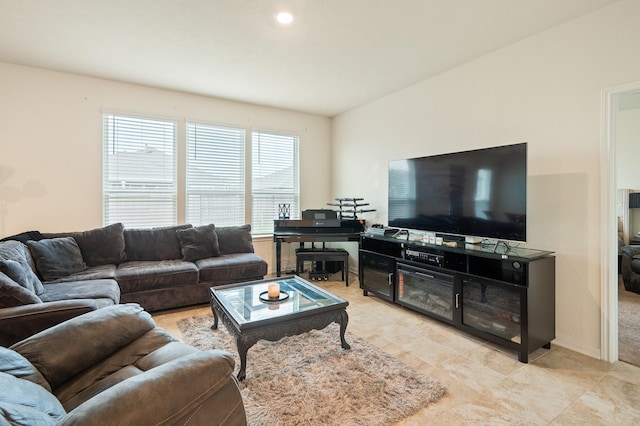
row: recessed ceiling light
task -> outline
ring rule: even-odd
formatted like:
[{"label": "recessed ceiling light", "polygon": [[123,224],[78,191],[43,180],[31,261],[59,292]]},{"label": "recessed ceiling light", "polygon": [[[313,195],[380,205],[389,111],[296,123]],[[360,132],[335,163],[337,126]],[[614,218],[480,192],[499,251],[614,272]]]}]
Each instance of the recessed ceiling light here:
[{"label": "recessed ceiling light", "polygon": [[281,12],[280,12],[276,15],[276,19],[280,24],[287,25],[293,22],[293,16],[291,12],[285,11]]}]

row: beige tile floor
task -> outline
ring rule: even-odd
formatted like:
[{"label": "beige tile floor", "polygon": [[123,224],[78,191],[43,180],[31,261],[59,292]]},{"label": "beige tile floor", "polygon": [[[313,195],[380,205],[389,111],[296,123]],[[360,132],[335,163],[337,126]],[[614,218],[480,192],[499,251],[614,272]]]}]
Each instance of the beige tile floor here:
[{"label": "beige tile floor", "polygon": [[[348,300],[349,332],[366,339],[385,351],[397,357],[418,371],[437,379],[447,387],[447,393],[443,399],[399,423],[403,426],[432,424],[449,425],[488,424],[495,425],[640,425],[640,368],[621,362],[614,364],[604,362],[552,345],[551,350],[540,349],[530,355],[530,361],[527,365],[519,362],[516,354],[506,351],[430,318],[372,296],[364,297],[355,278],[348,288],[340,281],[320,282],[322,287]],[[164,312],[153,315],[156,322],[178,338],[182,337],[176,325],[180,318],[197,314],[210,313],[210,307],[206,306]]]}]

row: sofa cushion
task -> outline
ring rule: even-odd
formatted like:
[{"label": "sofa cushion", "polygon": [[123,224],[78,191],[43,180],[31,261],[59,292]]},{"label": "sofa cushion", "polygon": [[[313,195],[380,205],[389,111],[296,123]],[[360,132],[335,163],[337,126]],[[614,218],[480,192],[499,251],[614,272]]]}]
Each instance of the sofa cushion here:
[{"label": "sofa cushion", "polygon": [[27,244],[35,261],[38,271],[45,281],[51,281],[86,269],[86,264],[83,259],[80,249],[74,238],[70,237],[63,237],[61,238],[45,239],[38,241],[28,241]]},{"label": "sofa cushion", "polygon": [[0,372],[0,389],[3,390],[0,396],[0,414],[10,425],[55,425],[66,413],[64,409],[55,396],[40,386],[27,380],[17,378],[9,374]]},{"label": "sofa cushion", "polygon": [[41,299],[34,292],[27,289],[20,285],[0,271],[0,308],[5,308],[29,304],[42,303]]},{"label": "sofa cushion", "polygon": [[116,352],[107,356],[97,364],[77,374],[72,380],[65,383],[63,387],[56,390],[56,395],[67,411],[71,411],[84,402],[119,383],[142,373],[148,369],[146,359],[159,351],[163,352],[170,347],[187,348],[181,351],[172,351],[173,357],[167,358],[166,362],[183,356],[187,354],[200,352],[198,350],[177,341],[164,330],[159,327],[155,327]]},{"label": "sofa cushion", "polygon": [[163,260],[182,259],[182,255],[180,245],[176,231],[191,228],[191,225],[179,225],[177,226],[163,227],[144,229],[125,229],[124,232],[126,257],[128,261],[154,261]]},{"label": "sofa cushion", "polygon": [[23,356],[17,352],[7,348],[0,346],[0,372],[6,373],[18,378],[28,380],[43,387],[50,392],[51,388],[49,384],[35,367]]},{"label": "sofa cushion", "polygon": [[221,227],[215,229],[218,239],[219,246],[221,254],[244,253],[254,253],[254,248],[252,242],[251,229],[251,225]]},{"label": "sofa cushion", "polygon": [[217,234],[215,232],[215,226],[211,224],[202,226],[185,229],[177,231],[177,235],[180,242],[181,250],[184,260],[189,261],[193,261],[209,257],[220,256],[220,253]]},{"label": "sofa cushion", "polygon": [[0,260],[0,271],[17,283],[26,289],[33,292],[38,295],[42,294],[44,292],[44,288],[40,280],[30,267],[25,261],[21,262],[14,260],[10,260]]},{"label": "sofa cushion", "polygon": [[198,269],[194,263],[180,260],[165,260],[161,261],[144,261],[126,262],[118,266],[116,273],[116,279],[120,286],[122,293],[127,293],[197,284],[198,282]]},{"label": "sofa cushion", "polygon": [[94,299],[100,308],[109,305],[118,304],[120,301],[120,288],[115,280],[106,279],[104,280],[94,280],[78,281],[49,284],[45,284],[45,291],[40,297],[43,302],[59,301],[77,299]]},{"label": "sofa cushion", "polygon": [[260,257],[253,253],[237,253],[239,254],[224,255],[212,258],[202,259],[195,262],[199,270],[200,278],[200,282],[209,282],[217,284],[222,284],[253,279],[261,279],[267,272],[267,263]]},{"label": "sofa cushion", "polygon": [[103,265],[91,267],[79,272],[52,281],[48,281],[47,284],[52,284],[64,282],[78,281],[95,280],[115,279],[115,273],[117,266],[113,264]]},{"label": "sofa cushion", "polygon": [[122,223],[116,223],[110,225],[81,232],[74,232],[50,234],[42,234],[46,238],[73,237],[76,241],[80,249],[84,260],[88,266],[96,266],[108,264],[117,264],[126,261],[125,250],[124,227]]},{"label": "sofa cushion", "polygon": [[[90,368],[95,368],[98,363],[124,348],[154,328],[155,324],[150,314],[135,304],[113,306],[96,310],[63,322],[15,344],[10,348],[27,358],[42,375],[56,393],[60,391],[60,386],[71,380],[76,380],[77,376]],[[118,367],[130,364],[125,359]],[[68,342],[64,348],[60,348],[60,342]]]}]

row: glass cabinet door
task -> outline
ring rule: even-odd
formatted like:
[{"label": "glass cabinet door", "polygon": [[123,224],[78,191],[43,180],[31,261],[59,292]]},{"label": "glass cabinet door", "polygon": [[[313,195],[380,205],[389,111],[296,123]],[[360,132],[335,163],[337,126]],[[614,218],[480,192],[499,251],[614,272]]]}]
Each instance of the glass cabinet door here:
[{"label": "glass cabinet door", "polygon": [[395,275],[395,258],[389,256],[372,253],[360,250],[360,286],[363,290],[365,295],[370,291],[381,297],[391,301],[394,301]]},{"label": "glass cabinet door", "polygon": [[526,288],[522,287],[502,285],[492,281],[473,278],[463,278],[461,282],[461,297],[457,298],[457,303],[459,303],[462,311],[461,320],[462,324],[494,335],[518,344],[522,342],[521,328],[522,329],[521,307],[523,295]]},{"label": "glass cabinet door", "polygon": [[412,308],[428,314],[434,315],[449,322],[453,322],[454,315],[453,302],[453,297],[454,277],[451,275],[414,267],[410,265],[400,264],[399,262],[397,269],[397,292],[396,299],[398,303]]}]

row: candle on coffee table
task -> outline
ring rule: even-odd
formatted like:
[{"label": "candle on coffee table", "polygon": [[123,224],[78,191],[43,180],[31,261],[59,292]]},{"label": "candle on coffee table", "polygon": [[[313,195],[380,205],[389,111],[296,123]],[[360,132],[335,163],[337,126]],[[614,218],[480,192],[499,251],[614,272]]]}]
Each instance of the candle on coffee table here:
[{"label": "candle on coffee table", "polygon": [[271,299],[278,299],[280,295],[280,288],[279,283],[272,283],[268,285],[268,297]]}]

